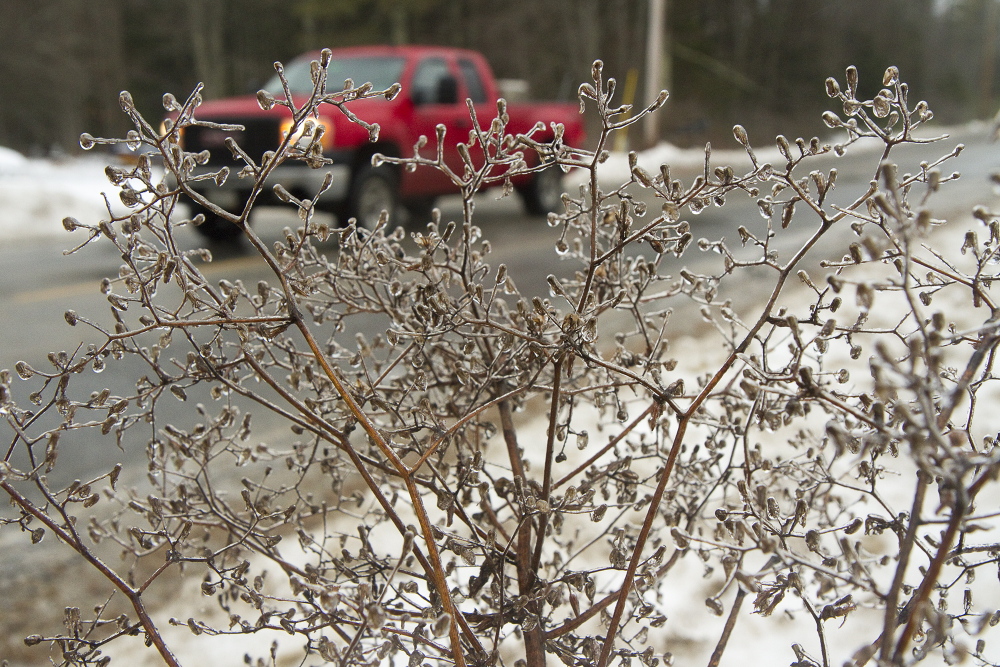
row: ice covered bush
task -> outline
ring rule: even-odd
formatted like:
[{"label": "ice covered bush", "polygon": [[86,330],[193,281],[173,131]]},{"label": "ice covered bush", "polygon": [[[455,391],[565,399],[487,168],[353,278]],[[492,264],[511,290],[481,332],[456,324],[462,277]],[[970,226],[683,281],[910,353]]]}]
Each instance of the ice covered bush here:
[{"label": "ice covered bush", "polygon": [[[614,133],[661,107],[667,94],[636,114],[615,102],[615,85],[598,63],[578,92],[582,111],[595,114],[600,130],[588,148],[538,141],[541,132],[510,136],[502,100],[493,118],[473,117],[460,169],[428,157],[375,157],[381,169],[443,169],[465,195],[461,218],[434,217],[411,234],[383,218],[375,228],[332,228],[313,219],[316,197],[300,200],[264,180],[283,161],[324,162],[310,119],[323,104],[349,112],[354,100],[395,94],[365,86],[327,87],[325,54],[313,65],[314,94],[305,101],[261,97],[262,104],[288,106],[305,137],[258,157],[229,144],[246,166],[193,177],[211,155],[186,153],[178,139],[198,119],[199,89],[183,102],[164,96],[169,122],[142,118],[126,92],[120,100],[135,129],[122,139],[82,138],[83,147],[115,142],[146,148],[133,169],[107,168],[130,214],[65,223],[82,242],[112,244],[123,258],[116,276],[103,281],[111,318],[98,322],[67,312],[85,343],[37,368],[21,361],[14,371],[33,386],[29,404],[16,404],[5,372],[2,407],[8,444],[0,486],[13,503],[3,530],[24,532],[24,552],[44,538],[59,540],[94,567],[115,595],[67,609],[64,629],[41,628],[26,641],[58,664],[104,664],[118,641],[137,634],[170,665],[181,664],[171,644],[179,625],[202,643],[227,635],[261,635],[275,647],[245,660],[270,665],[291,645],[292,664],[503,665],[712,664],[751,649],[729,641],[743,624],[793,634],[794,665],[906,665],[927,658],[988,664],[985,637],[998,620],[996,582],[977,588],[976,575],[994,579],[998,561],[994,481],[1000,456],[988,415],[998,328],[993,294],[1000,220],[983,208],[959,248],[934,245],[934,194],[954,178],[943,167],[962,147],[940,149],[914,132],[933,115],[890,67],[874,97],[860,91],[855,68],[825,86],[836,109],[822,118],[840,143],[776,137],[777,160],[759,159],[743,126],[733,130],[750,163],[744,170],[716,164],[706,146],[703,173],[684,183],[665,164],[652,174],[632,159],[628,183],[601,183],[597,177]],[[523,295],[505,265],[491,265],[489,242],[476,225],[473,196],[483,185],[540,167],[583,171],[583,186],[564,196],[564,212],[550,216],[553,270],[547,295]],[[176,207],[185,197],[230,220],[274,275],[255,285],[206,279],[201,269],[211,254],[179,251],[174,237],[188,224]],[[270,248],[247,223],[250,210],[223,212],[191,188],[192,178],[240,178],[277,190],[302,221]],[[129,489],[117,483],[121,468],[60,488],[47,481],[67,440],[98,432],[109,447],[145,446],[149,480]],[[751,198],[761,213],[710,239],[691,216],[737,198]],[[862,140],[882,142],[866,183],[837,189],[837,159]],[[196,582],[217,611],[177,615],[162,577]],[[129,388],[95,389],[84,380],[112,364],[127,364],[136,382]],[[287,422],[288,438],[257,442],[252,415],[269,412]],[[188,402],[193,424],[179,425],[159,418],[163,401]],[[895,165],[896,147],[929,142],[923,162]],[[714,254],[715,269],[695,274],[683,260],[692,253]],[[712,637],[703,657],[680,652],[689,636]],[[746,280],[767,286],[764,302],[741,300]],[[153,178],[154,155],[168,178]]]}]

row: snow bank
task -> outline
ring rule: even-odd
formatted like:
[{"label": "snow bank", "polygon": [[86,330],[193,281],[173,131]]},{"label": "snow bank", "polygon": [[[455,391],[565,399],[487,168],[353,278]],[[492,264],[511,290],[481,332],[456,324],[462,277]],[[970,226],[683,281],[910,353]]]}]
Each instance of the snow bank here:
[{"label": "snow bank", "polygon": [[66,233],[62,225],[63,217],[72,216],[84,222],[95,222],[108,214],[101,192],[107,192],[119,211],[124,208],[118,201],[115,189],[104,175],[104,166],[112,160],[109,156],[91,156],[61,159],[29,159],[12,150],[0,146],[0,241],[58,236]]},{"label": "snow bank", "polygon": [[[705,148],[680,148],[669,143],[663,142],[654,147],[637,153],[637,164],[653,176],[659,175],[660,166],[666,164],[689,175],[692,171],[698,173],[704,168]],[[711,167],[732,166],[739,175],[751,170],[752,164],[747,153],[733,140],[723,148],[713,147],[710,160]],[[606,161],[599,166],[598,175],[605,186],[630,180],[630,174],[628,154],[624,152],[612,152]],[[785,161],[772,139],[767,138],[767,143],[762,143],[754,147],[754,154],[759,164],[785,165]],[[879,140],[865,138],[858,141],[848,149],[854,155],[881,151],[885,145]],[[577,185],[587,179],[584,171],[576,171],[568,177],[567,182]],[[976,129],[983,123],[976,122],[966,125],[965,129]],[[927,134],[933,136],[946,133],[947,129],[937,128],[937,132]],[[828,139],[823,142],[831,145],[840,139]]]},{"label": "snow bank", "polygon": [[4,175],[7,172],[23,167],[29,160],[16,151],[4,147],[0,147],[0,175]]}]

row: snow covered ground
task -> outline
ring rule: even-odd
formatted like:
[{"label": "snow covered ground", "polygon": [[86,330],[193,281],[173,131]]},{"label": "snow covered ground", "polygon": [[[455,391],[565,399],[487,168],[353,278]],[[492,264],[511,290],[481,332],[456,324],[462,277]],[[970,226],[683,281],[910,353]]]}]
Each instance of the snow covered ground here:
[{"label": "snow covered ground", "polygon": [[[0,241],[46,237],[56,237],[65,233],[62,224],[63,217],[72,216],[84,221],[95,222],[108,214],[101,193],[106,192],[115,197],[114,189],[104,174],[104,168],[111,157],[106,155],[90,155],[57,159],[29,159],[10,149],[0,147]],[[116,200],[116,210],[121,211],[125,208]]]}]

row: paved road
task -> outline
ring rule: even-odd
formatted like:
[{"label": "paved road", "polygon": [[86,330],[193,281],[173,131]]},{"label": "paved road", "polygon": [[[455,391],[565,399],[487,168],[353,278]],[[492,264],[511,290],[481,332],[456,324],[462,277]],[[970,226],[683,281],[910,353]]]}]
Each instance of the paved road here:
[{"label": "paved road", "polygon": [[[43,367],[49,350],[74,350],[84,330],[67,326],[62,315],[69,308],[102,321],[107,321],[107,302],[97,287],[102,277],[116,273],[120,259],[111,247],[98,244],[70,257],[61,254],[70,241],[43,239],[4,244],[0,251],[0,351],[0,368],[11,368],[20,359]],[[488,193],[477,203],[477,221],[493,244],[493,264],[506,263],[522,290],[543,295],[547,290],[544,276],[551,272],[569,271],[572,267],[559,264],[552,247],[557,234],[540,219],[523,217],[516,198],[497,201]],[[912,171],[917,162],[948,151],[955,143],[964,142],[970,146],[944,173],[957,169],[965,175],[937,200],[937,217],[996,199],[987,182],[988,173],[1000,165],[995,146],[984,142],[985,131],[965,131],[937,147],[907,148],[897,155],[902,171]],[[734,195],[724,208],[713,208],[690,218],[695,238],[726,236],[735,246],[737,225],[762,225],[754,200]],[[823,159],[815,168],[827,169],[836,165],[841,174],[835,192],[838,201],[847,202],[865,189],[878,155],[869,152],[856,157]],[[210,279],[241,278],[250,285],[268,275],[261,261],[244,250],[215,249],[216,260],[204,270]],[[71,479],[108,468],[121,454],[115,447],[81,445],[79,456],[66,456],[74,465],[63,468],[61,476]],[[281,238],[281,227],[297,222],[293,215],[267,208],[256,217],[255,226],[268,243]],[[781,253],[790,251],[811,233],[815,224],[806,217],[782,235]],[[697,272],[717,263],[718,257],[692,247],[676,267],[687,265]],[[95,388],[129,382],[127,366],[92,378]],[[461,213],[453,197],[441,203],[445,218],[455,218]],[[189,406],[178,403],[168,416],[182,420],[190,413]],[[280,424],[258,424],[257,438],[270,428],[283,429]],[[192,248],[201,243],[190,231],[182,240]],[[128,457],[139,466],[145,461],[140,449]],[[753,284],[740,283],[745,297],[753,298]],[[24,397],[23,384],[16,383],[17,393]],[[842,246],[834,245],[834,255],[842,255]],[[851,236],[846,227],[841,237]]]},{"label": "paved road", "polygon": [[[98,288],[103,277],[116,274],[122,259],[109,244],[94,243],[76,254],[65,256],[63,252],[75,238],[67,234],[65,239],[36,239],[5,244],[0,249],[0,334],[0,368],[12,369],[19,359],[39,369],[51,368],[46,359],[49,351],[74,351],[81,341],[98,341],[100,336],[85,326],[69,327],[63,315],[70,308],[83,317],[104,323],[111,322],[106,298]],[[547,291],[545,263],[538,260],[553,243],[547,239],[555,233],[540,218],[526,219],[513,199],[498,201],[491,195],[484,195],[476,205],[480,223],[488,230],[497,255],[496,263],[507,262],[513,275],[519,275],[518,284],[539,294]],[[113,444],[88,435],[62,438],[59,467],[49,476],[54,485],[95,475],[112,467],[123,455]],[[212,247],[214,261],[201,269],[210,280],[241,279],[250,286],[262,279],[273,279],[263,262],[245,247]],[[100,376],[88,372],[72,380],[78,391],[99,391],[107,386],[113,394],[125,392],[147,370],[128,362],[110,365]],[[298,223],[297,217],[281,209],[265,208],[255,217],[254,226],[269,245],[283,238],[282,228]],[[257,442],[286,436],[288,426],[259,413],[254,415],[254,437]],[[191,403],[162,401],[161,423],[190,424],[194,418]],[[12,389],[22,406],[27,404],[27,394],[37,388],[36,381],[22,382],[15,377]],[[145,464],[145,454],[138,442],[126,449],[125,456],[139,472]],[[205,245],[193,231],[181,230],[180,243],[188,249]],[[446,216],[459,217],[462,212],[457,198],[447,198],[441,203]]]}]

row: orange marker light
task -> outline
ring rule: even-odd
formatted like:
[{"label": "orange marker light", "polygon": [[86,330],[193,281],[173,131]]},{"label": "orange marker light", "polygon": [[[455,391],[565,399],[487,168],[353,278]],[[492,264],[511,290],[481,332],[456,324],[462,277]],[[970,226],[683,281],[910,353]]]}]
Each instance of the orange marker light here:
[{"label": "orange marker light", "polygon": [[[333,145],[333,124],[328,118],[321,116],[317,118],[308,118],[299,126],[292,138],[292,146],[302,149],[308,147],[318,133],[320,144],[325,151]],[[293,120],[289,118],[283,121],[280,127],[279,139],[283,140],[292,130]]]}]

